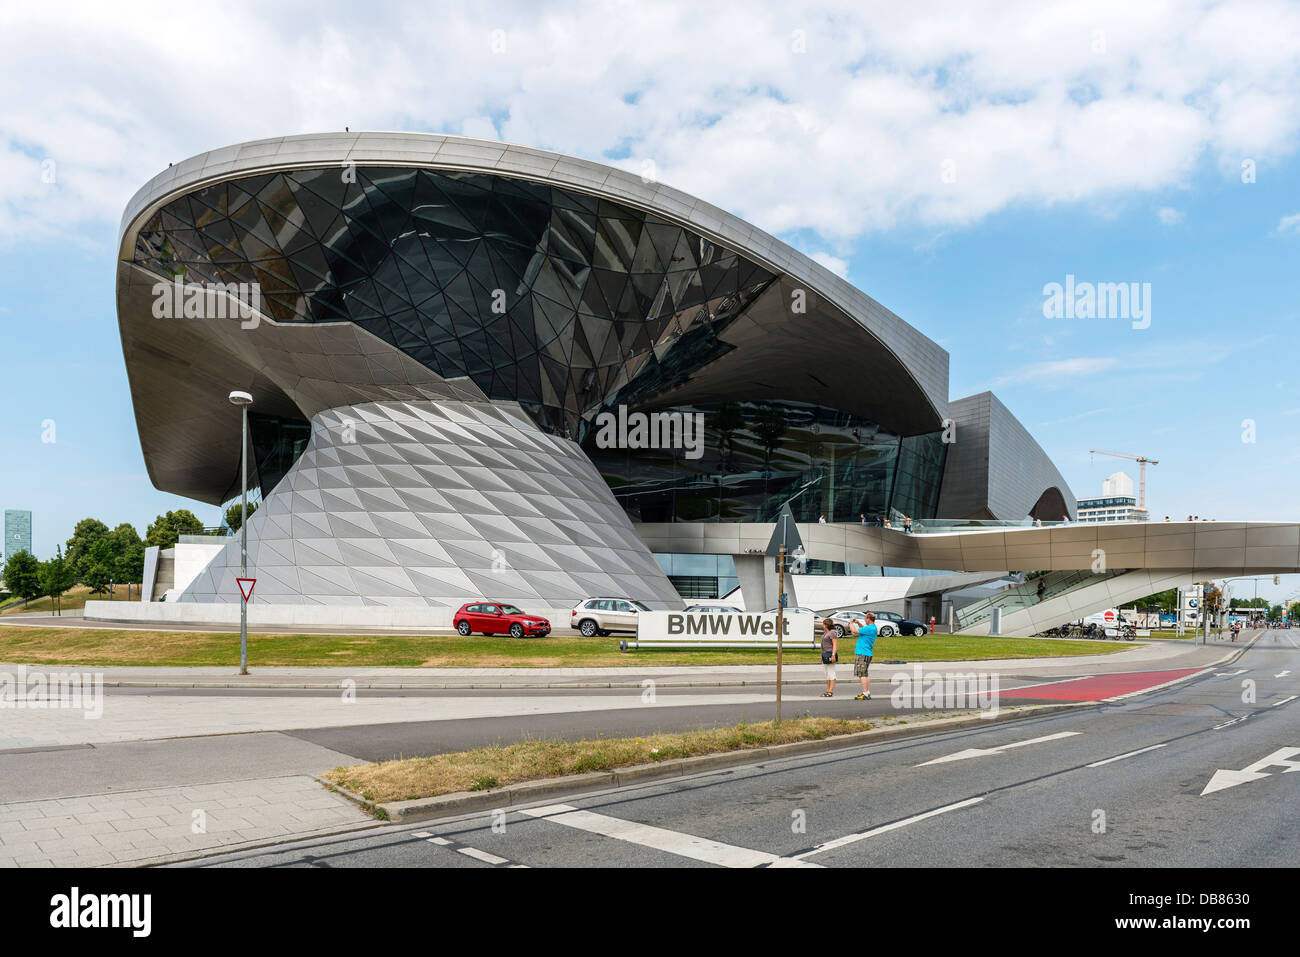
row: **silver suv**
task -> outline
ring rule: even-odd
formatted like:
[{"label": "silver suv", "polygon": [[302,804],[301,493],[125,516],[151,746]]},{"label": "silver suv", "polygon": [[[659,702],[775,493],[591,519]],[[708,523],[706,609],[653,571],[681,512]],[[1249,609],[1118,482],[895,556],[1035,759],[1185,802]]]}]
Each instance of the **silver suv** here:
[{"label": "silver suv", "polygon": [[[852,621],[863,621],[866,612],[853,610],[846,610],[836,612],[829,616],[834,624],[834,630],[837,636],[843,639]],[[889,613],[876,613],[877,634],[883,638],[892,637],[899,632],[899,623],[884,616]]]},{"label": "silver suv", "polygon": [[638,613],[650,610],[647,606],[636,600],[624,598],[591,598],[580,603],[571,611],[571,627],[579,631],[584,637],[607,636],[615,631],[636,632]]}]

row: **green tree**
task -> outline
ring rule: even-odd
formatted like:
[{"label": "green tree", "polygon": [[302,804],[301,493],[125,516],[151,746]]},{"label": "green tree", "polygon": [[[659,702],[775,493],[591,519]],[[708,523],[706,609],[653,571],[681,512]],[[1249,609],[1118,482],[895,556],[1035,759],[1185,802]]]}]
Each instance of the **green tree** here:
[{"label": "green tree", "polygon": [[66,543],[64,560],[75,576],[80,579],[84,576],[89,564],[88,558],[91,550],[96,543],[105,539],[110,534],[107,525],[97,519],[85,518],[76,524],[73,535]]},{"label": "green tree", "polygon": [[114,556],[108,538],[102,538],[94,542],[83,562],[83,570],[79,578],[90,587],[91,594],[101,595],[108,593],[111,597],[114,578]]},{"label": "green tree", "polygon": [[28,551],[22,550],[12,554],[5,563],[2,575],[7,589],[16,596],[23,599],[25,608],[30,599],[40,596],[43,592],[40,577],[41,563]]},{"label": "green tree", "polygon": [[115,558],[114,574],[115,580],[126,584],[128,589],[127,600],[131,600],[131,584],[142,584],[144,563],[145,545],[137,536],[134,543],[127,545],[122,553]]},{"label": "green tree", "polygon": [[1268,615],[1270,619],[1277,620],[1281,619],[1283,616],[1283,609],[1281,604],[1274,604],[1269,609]]},{"label": "green tree", "polygon": [[[240,503],[234,503],[225,511],[225,523],[230,529],[232,533],[238,532],[242,524],[242,520],[241,507]],[[256,511],[258,507],[258,503],[250,503],[247,514],[251,517]]]},{"label": "green tree", "polygon": [[61,615],[61,595],[75,584],[75,574],[66,561],[61,548],[57,548],[55,557],[41,563],[39,577],[41,594],[51,597],[52,609],[56,608]]},{"label": "green tree", "polygon": [[164,549],[174,546],[181,534],[200,534],[204,527],[202,523],[193,513],[186,509],[177,509],[158,516],[147,528],[145,542],[147,546],[157,546]]},{"label": "green tree", "polygon": [[1133,603],[1134,607],[1145,610],[1155,608],[1164,613],[1172,613],[1176,610],[1177,600],[1177,588],[1154,593]]},{"label": "green tree", "polygon": [[[110,549],[107,565],[113,584],[125,583],[128,587],[128,601],[130,597],[130,584],[141,580],[143,569],[143,545],[135,528],[130,523],[121,523],[109,533],[107,539]],[[136,572],[133,557],[138,548],[140,569]]]}]

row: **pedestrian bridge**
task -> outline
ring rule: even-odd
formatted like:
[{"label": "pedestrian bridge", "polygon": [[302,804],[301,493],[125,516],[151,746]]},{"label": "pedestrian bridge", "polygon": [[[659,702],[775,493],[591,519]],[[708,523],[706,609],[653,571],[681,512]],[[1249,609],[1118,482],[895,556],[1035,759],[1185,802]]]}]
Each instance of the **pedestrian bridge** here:
[{"label": "pedestrian bridge", "polygon": [[[1107,607],[1116,607],[1159,591],[1215,578],[1300,572],[1300,524],[1264,522],[1129,522],[1045,526],[965,523],[918,523],[913,532],[853,523],[800,523],[796,526],[808,559],[912,569],[971,573],[1024,571],[1087,572],[1089,576],[1065,589],[1028,600],[1018,593],[1012,607],[1003,610],[1002,633],[1032,634]],[[640,523],[635,527],[648,548],[657,553],[732,554],[749,604],[750,582],[764,580],[763,555],[775,529],[775,523]],[[991,614],[956,626],[960,633],[987,633]]]}]

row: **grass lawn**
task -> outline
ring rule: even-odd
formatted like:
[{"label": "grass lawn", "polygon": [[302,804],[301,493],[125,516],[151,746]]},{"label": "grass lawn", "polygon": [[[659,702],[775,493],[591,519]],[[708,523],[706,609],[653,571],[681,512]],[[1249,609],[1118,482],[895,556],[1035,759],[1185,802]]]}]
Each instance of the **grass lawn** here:
[{"label": "grass lawn", "polygon": [[[108,594],[92,595],[88,586],[75,586],[62,596],[61,607],[64,613],[83,609],[88,600],[127,600],[127,585],[116,585],[112,599]],[[49,612],[53,610],[52,600],[48,597],[33,599],[25,608],[21,601],[5,607],[0,615],[36,612]],[[133,585],[131,589],[132,600],[139,601],[139,585]]]},{"label": "grass lawn", "polygon": [[375,803],[406,800],[464,791],[483,790],[525,781],[586,773],[712,753],[751,749],[770,745],[820,739],[867,730],[874,726],[864,720],[803,717],[783,721],[780,725],[768,722],[689,732],[656,734],[644,737],[585,740],[570,743],[563,740],[525,741],[509,745],[334,769],[323,777]]},{"label": "grass lawn", "polygon": [[[689,665],[775,664],[775,652],[763,650],[665,650],[618,652],[618,637],[590,638],[551,635],[543,639],[512,639],[508,637],[317,635],[249,635],[249,666],[612,667]],[[238,665],[238,636],[231,635],[139,630],[100,630],[81,628],[0,627],[0,661],[31,664],[206,666]],[[1136,645],[1132,643],[933,634],[922,637],[879,638],[875,647],[875,660],[936,661],[1110,654]],[[794,664],[820,662],[816,650],[786,650],[785,661]],[[852,644],[841,641],[841,666],[846,677],[851,675]]]}]

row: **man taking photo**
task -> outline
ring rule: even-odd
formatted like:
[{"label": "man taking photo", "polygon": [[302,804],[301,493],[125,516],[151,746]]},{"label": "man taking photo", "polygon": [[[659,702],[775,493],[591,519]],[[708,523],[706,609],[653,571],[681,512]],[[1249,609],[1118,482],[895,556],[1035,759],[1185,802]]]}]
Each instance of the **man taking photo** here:
[{"label": "man taking photo", "polygon": [[875,641],[878,635],[874,613],[867,612],[864,621],[857,621],[857,641],[855,647],[854,675],[860,679],[861,693],[855,696],[855,700],[871,700],[870,689],[870,681],[868,673],[873,654]]}]

